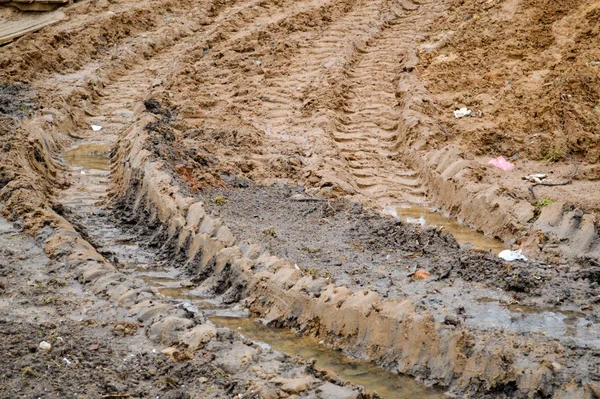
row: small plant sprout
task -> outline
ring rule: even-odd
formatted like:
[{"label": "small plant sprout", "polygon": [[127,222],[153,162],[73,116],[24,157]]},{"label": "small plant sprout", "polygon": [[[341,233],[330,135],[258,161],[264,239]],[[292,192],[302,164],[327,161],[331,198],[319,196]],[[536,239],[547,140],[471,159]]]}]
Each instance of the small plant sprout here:
[{"label": "small plant sprout", "polygon": [[536,207],[541,208],[549,205],[555,201],[549,198],[545,197],[543,198],[542,198],[536,203]]},{"label": "small plant sprout", "polygon": [[563,159],[564,157],[564,152],[563,148],[559,146],[555,146],[552,150],[549,151],[543,159],[545,162],[550,163],[554,163],[559,161]]},{"label": "small plant sprout", "polygon": [[227,203],[227,199],[223,196],[217,196],[213,199],[213,203],[214,203],[219,206],[223,206],[224,205]]}]

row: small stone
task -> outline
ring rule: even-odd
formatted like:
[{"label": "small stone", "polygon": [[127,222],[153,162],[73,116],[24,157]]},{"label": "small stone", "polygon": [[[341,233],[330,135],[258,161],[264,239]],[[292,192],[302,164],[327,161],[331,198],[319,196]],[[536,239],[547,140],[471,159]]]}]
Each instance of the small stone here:
[{"label": "small stone", "polygon": [[99,344],[93,344],[88,347],[88,350],[93,351],[95,351],[99,349]]},{"label": "small stone", "polygon": [[453,315],[446,315],[444,320],[444,324],[449,325],[458,326],[460,323],[460,321],[458,317]]},{"label": "small stone", "polygon": [[281,390],[289,394],[295,394],[306,391],[316,380],[311,376],[302,376],[304,377],[292,378],[288,379],[279,377],[271,380],[273,383],[281,385]]},{"label": "small stone", "polygon": [[52,346],[51,344],[45,341],[43,341],[39,343],[38,347],[42,350],[48,351],[51,350]]}]

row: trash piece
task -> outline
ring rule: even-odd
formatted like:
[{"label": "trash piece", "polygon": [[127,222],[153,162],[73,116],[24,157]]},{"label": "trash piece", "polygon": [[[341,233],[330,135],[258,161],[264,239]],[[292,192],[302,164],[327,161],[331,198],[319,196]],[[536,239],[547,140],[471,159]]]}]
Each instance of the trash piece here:
[{"label": "trash piece", "polygon": [[80,174],[82,175],[86,175],[85,171],[81,171]]},{"label": "trash piece", "polygon": [[417,270],[408,277],[412,277],[416,279],[425,279],[429,277],[430,277],[431,274],[426,270],[422,269],[419,269]]},{"label": "trash piece", "polygon": [[472,111],[465,107],[464,107],[457,110],[453,111],[453,113],[456,119],[459,119],[463,117],[470,116],[471,116],[472,112]]},{"label": "trash piece", "polygon": [[72,364],[72,362],[68,359],[66,357],[62,359],[64,360],[63,361],[68,365]]},{"label": "trash piece", "polygon": [[513,169],[514,169],[515,165],[512,163],[508,161],[502,156],[498,157],[498,158],[490,160],[488,163],[495,166],[504,171],[509,171]]},{"label": "trash piece", "polygon": [[49,343],[45,341],[41,341],[39,344],[39,349],[46,350],[44,351],[49,351],[52,347],[53,346]]},{"label": "trash piece", "polygon": [[548,176],[545,174],[531,174],[524,177],[523,178],[523,179],[533,183],[542,183],[542,181]]},{"label": "trash piece", "polygon": [[514,250],[503,250],[497,255],[502,259],[508,261],[523,260],[527,260],[527,258],[522,254],[522,250],[512,251]]},{"label": "trash piece", "polygon": [[102,126],[98,125],[91,125],[92,130],[95,131],[100,131],[102,128]]},{"label": "trash piece", "polygon": [[99,344],[91,344],[88,348],[88,350],[93,351],[95,351],[99,349]]}]

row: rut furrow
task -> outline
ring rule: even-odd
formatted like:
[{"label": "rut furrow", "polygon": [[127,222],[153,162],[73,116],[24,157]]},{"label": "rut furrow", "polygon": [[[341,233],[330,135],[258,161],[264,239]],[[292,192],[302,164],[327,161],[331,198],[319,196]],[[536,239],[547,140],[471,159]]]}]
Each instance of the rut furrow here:
[{"label": "rut furrow", "polygon": [[415,50],[412,45],[414,29],[418,26],[422,14],[417,6],[410,6],[406,1],[401,9],[392,9],[389,18],[380,31],[367,40],[345,71],[347,89],[343,106],[334,117],[334,128],[331,134],[341,155],[346,161],[358,190],[366,196],[387,204],[400,202],[425,203],[426,190],[416,172],[405,165],[398,159],[395,144],[398,138],[398,133],[402,128],[402,112],[401,101],[396,94],[397,79],[405,62]]},{"label": "rut furrow", "polygon": [[252,0],[246,2],[234,3],[228,8],[212,9],[216,15],[207,30],[201,30],[177,42],[149,58],[135,64],[132,69],[126,71],[112,81],[102,92],[102,96],[96,103],[98,117],[91,118],[91,122],[97,123],[103,126],[105,134],[112,134],[115,138],[122,129],[131,123],[130,117],[135,104],[146,98],[155,86],[161,85],[169,76],[170,71],[179,69],[186,65],[189,49],[195,47],[197,42],[205,40],[206,36],[211,37],[220,35],[223,25],[227,25],[228,21],[243,19],[242,15],[248,10],[266,4],[272,3],[272,0],[266,0],[260,1]]},{"label": "rut furrow", "polygon": [[[276,2],[279,8],[271,7],[249,10],[244,20],[247,25],[243,25],[237,20],[235,25],[224,26],[217,42],[210,41],[210,54],[228,51],[228,55],[216,65],[214,59],[207,57],[187,58],[198,72],[198,91],[195,98],[203,98],[208,109],[202,114],[202,125],[215,128],[222,124],[221,111],[238,116],[244,115],[243,119],[252,123],[245,115],[250,110],[257,108],[257,102],[287,104],[295,89],[276,92],[268,90],[269,80],[274,79],[265,76],[272,74],[280,75],[279,69],[285,69],[285,65],[278,65],[280,59],[288,59],[287,53],[311,35],[316,36],[320,28],[325,28],[340,18],[344,18],[354,0],[335,0],[324,2],[317,1],[297,2]],[[264,66],[261,58],[274,56],[273,63]],[[251,55],[254,59],[248,63],[245,54]],[[267,68],[266,72],[257,72],[252,69],[261,69]],[[307,21],[321,20],[317,25]],[[205,50],[203,55],[207,55],[209,50]],[[283,44],[283,49],[276,47]],[[292,59],[297,56],[291,53]],[[270,38],[274,39],[269,43]]]},{"label": "rut furrow", "polygon": [[[259,129],[269,132],[271,136],[277,139],[279,133],[291,134],[296,129],[302,131],[306,127],[294,122],[303,119],[302,110],[305,100],[306,94],[318,89],[323,82],[322,77],[329,69],[345,62],[352,49],[354,42],[360,40],[361,35],[367,35],[373,21],[377,22],[380,12],[386,1],[368,1],[355,3],[351,10],[341,18],[337,20],[325,31],[316,33],[315,37],[310,40],[296,51],[281,77],[272,79],[266,78],[263,84],[262,98],[278,98],[278,101],[263,101],[258,105],[258,109],[248,109],[246,118],[253,121],[254,125]],[[295,134],[301,139],[303,135],[299,132]],[[258,117],[251,115],[255,112]]]}]

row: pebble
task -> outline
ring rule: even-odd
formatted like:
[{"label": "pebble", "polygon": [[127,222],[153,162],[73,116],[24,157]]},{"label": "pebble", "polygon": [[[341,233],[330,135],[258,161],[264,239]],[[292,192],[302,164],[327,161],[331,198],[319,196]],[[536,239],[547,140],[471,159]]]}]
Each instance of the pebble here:
[{"label": "pebble", "polygon": [[52,347],[53,346],[49,343],[45,341],[43,341],[39,343],[38,347],[42,350],[49,351]]}]

